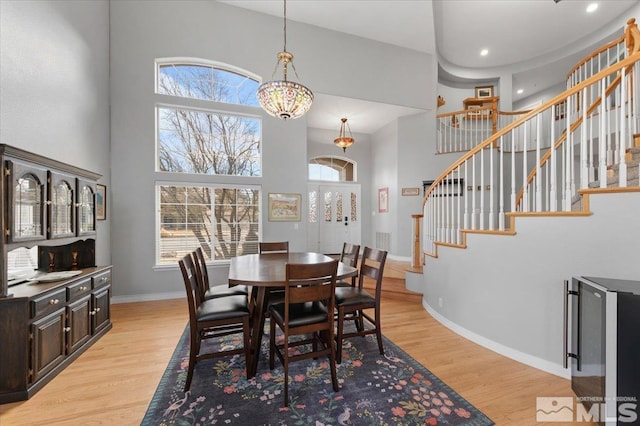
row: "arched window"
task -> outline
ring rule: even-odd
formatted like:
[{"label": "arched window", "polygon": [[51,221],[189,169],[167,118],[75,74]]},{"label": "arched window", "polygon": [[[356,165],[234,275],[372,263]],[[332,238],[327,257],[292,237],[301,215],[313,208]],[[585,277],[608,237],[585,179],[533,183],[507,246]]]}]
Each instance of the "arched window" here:
[{"label": "arched window", "polygon": [[319,157],[316,157],[309,160],[309,180],[316,180],[338,182],[353,182],[357,181],[356,170],[357,172],[357,167],[356,163],[344,158],[329,156],[323,156]]},{"label": "arched window", "polygon": [[259,107],[256,92],[260,84],[259,78],[243,70],[224,64],[213,62],[209,63],[204,61],[200,62],[184,60],[166,61],[157,61],[156,93],[160,94],[205,100],[232,104],[245,105]]}]

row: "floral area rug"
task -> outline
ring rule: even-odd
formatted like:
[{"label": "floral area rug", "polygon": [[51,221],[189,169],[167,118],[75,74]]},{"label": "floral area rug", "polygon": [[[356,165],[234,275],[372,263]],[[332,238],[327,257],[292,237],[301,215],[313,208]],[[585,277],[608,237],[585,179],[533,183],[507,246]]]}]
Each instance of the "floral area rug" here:
[{"label": "floral area rug", "polygon": [[[183,392],[188,366],[189,336],[187,327],[179,342],[142,421],[141,425],[190,425],[227,424],[247,426],[254,425],[446,425],[493,425],[492,421],[393,343],[384,337],[385,355],[379,355],[375,335],[347,339],[343,346],[343,360],[336,370],[341,388],[337,393],[332,390],[328,358],[309,359],[289,364],[289,389],[290,407],[284,408],[283,368],[277,359],[275,369],[271,371],[268,364],[268,332],[263,337],[261,354],[256,377],[246,380],[244,357],[239,355],[200,361],[196,366],[190,392]],[[242,345],[241,338],[234,336],[226,336],[218,341],[203,342],[203,352],[208,344],[223,345]]]}]

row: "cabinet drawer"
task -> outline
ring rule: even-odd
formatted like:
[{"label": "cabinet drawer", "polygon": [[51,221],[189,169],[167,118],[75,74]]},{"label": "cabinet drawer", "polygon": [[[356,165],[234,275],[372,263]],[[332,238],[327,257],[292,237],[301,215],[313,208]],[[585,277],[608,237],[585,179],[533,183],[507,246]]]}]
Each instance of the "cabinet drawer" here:
[{"label": "cabinet drawer", "polygon": [[92,277],[93,287],[95,289],[101,287],[102,287],[111,283],[111,270],[109,270],[97,274]]},{"label": "cabinet drawer", "polygon": [[66,289],[63,288],[47,294],[43,296],[40,296],[31,300],[31,317],[34,318],[53,311],[66,304]]},{"label": "cabinet drawer", "polygon": [[90,292],[92,288],[91,285],[91,281],[89,277],[80,281],[74,283],[67,286],[67,300],[71,301],[76,299]]}]

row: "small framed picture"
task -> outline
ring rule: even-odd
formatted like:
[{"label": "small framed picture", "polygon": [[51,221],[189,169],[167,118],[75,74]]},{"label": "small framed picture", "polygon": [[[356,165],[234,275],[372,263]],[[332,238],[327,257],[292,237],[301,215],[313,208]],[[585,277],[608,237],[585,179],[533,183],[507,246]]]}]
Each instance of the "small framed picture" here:
[{"label": "small framed picture", "polygon": [[301,221],[301,194],[291,193],[268,193],[268,221]]},{"label": "small framed picture", "polygon": [[106,192],[106,186],[101,184],[97,184],[96,189],[95,210],[96,220],[106,220],[107,205]]},{"label": "small framed picture", "polygon": [[420,189],[416,187],[414,188],[402,188],[402,196],[416,196],[420,194]]},{"label": "small framed picture", "polygon": [[378,212],[381,213],[388,212],[388,188],[382,188],[378,189]]},{"label": "small framed picture", "polygon": [[475,97],[478,98],[486,98],[493,97],[493,86],[478,86],[480,87],[475,87]]}]

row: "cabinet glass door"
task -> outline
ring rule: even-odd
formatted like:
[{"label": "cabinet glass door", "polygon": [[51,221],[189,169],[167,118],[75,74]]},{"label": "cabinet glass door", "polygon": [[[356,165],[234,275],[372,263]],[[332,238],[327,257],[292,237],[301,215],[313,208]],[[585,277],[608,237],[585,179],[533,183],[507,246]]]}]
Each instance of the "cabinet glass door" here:
[{"label": "cabinet glass door", "polygon": [[50,200],[49,231],[49,238],[57,238],[75,236],[74,216],[75,206],[74,198],[75,178],[73,177],[52,172],[50,175]]},{"label": "cabinet glass door", "polygon": [[77,211],[78,219],[78,235],[84,235],[95,234],[95,190],[92,184],[78,179],[78,186],[77,190],[78,196],[78,207]]},{"label": "cabinet glass door", "polygon": [[45,184],[46,170],[33,168],[8,160],[7,165],[9,172],[9,180],[8,189],[10,193],[9,222],[9,240],[13,242],[43,239],[45,227]]}]

